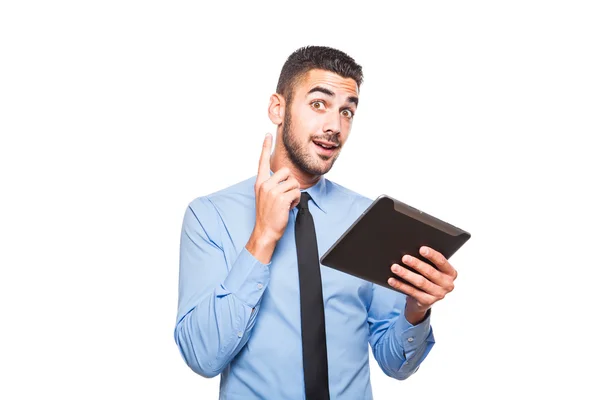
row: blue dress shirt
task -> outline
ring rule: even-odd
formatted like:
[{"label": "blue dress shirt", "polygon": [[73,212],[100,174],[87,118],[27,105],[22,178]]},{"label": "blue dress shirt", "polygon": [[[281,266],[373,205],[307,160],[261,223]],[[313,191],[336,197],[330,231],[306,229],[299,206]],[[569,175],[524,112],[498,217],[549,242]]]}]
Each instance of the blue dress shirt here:
[{"label": "blue dress shirt", "polygon": [[[192,370],[206,378],[221,374],[220,399],[304,399],[299,285],[294,230],[297,208],[291,209],[287,227],[268,264],[261,263],[245,247],[255,225],[255,176],[216,192],[193,200],[185,211],[181,236],[179,278],[179,297],[174,337],[183,358]],[[398,292],[321,265],[326,326],[330,394],[332,399],[372,399],[369,364],[369,344],[378,363],[385,374],[396,379],[405,379],[415,372],[435,343],[429,317],[414,327],[404,317],[405,296]],[[371,203],[371,200],[327,179],[323,175],[317,184],[305,190],[310,194],[309,208],[314,220],[320,257]]]}]

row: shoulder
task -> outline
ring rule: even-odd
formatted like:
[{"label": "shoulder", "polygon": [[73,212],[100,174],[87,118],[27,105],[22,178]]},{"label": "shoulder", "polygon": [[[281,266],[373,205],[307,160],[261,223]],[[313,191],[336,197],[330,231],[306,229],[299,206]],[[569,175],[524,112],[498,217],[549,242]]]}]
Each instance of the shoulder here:
[{"label": "shoulder", "polygon": [[231,209],[250,207],[254,207],[255,198],[254,187],[256,176],[253,176],[223,188],[195,198],[188,204],[188,208],[192,210],[197,216],[202,215],[211,215],[216,217],[216,214]]}]

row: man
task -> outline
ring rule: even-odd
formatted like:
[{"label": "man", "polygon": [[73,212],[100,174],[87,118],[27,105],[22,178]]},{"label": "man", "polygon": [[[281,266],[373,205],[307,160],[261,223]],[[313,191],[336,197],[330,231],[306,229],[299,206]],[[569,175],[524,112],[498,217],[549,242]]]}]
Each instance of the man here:
[{"label": "man", "polygon": [[434,249],[421,248],[422,254],[439,266],[437,270],[413,257],[405,256],[403,262],[418,271],[418,275],[395,264],[390,267],[395,274],[416,285],[417,289],[395,280],[388,283],[407,295],[319,265],[318,258],[373,201],[322,177],[332,168],[349,135],[358,104],[359,88],[362,82],[362,68],[343,52],[325,47],[305,47],[294,52],[283,66],[276,92],[270,97],[269,117],[277,127],[275,150],[271,156],[272,137],[268,134],[264,141],[257,174],[239,183],[191,202],[185,213],[181,239],[179,297],[174,337],[182,356],[192,370],[205,377],[221,376],[221,399],[371,399],[368,343],[381,369],[392,378],[405,379],[416,371],[434,344],[430,320],[430,307],[453,289],[456,270]]}]

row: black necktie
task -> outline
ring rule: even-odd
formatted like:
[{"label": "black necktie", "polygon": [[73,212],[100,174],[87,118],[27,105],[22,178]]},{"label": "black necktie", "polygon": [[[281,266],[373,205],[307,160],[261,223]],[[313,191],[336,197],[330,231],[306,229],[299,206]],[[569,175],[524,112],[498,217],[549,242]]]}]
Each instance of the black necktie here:
[{"label": "black necktie", "polygon": [[298,264],[300,295],[303,359],[306,400],[329,400],[327,352],[323,298],[318,250],[314,222],[308,208],[308,200],[312,197],[306,192],[302,192],[300,201],[297,207],[299,209],[295,223],[295,235]]}]

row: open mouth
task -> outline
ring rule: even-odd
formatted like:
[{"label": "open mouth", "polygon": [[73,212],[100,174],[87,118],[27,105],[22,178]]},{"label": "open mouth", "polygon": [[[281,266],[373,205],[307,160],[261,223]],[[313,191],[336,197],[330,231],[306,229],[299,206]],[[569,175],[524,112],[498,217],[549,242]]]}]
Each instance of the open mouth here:
[{"label": "open mouth", "polygon": [[331,143],[316,140],[312,142],[316,145],[316,147],[324,152],[328,153],[332,153],[339,148],[339,144]]}]

